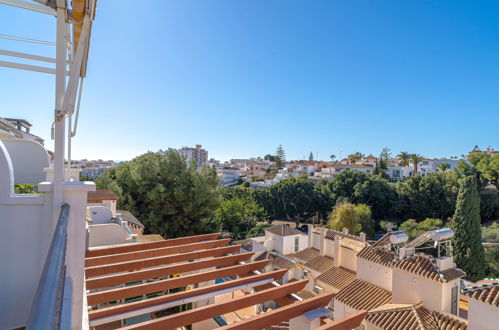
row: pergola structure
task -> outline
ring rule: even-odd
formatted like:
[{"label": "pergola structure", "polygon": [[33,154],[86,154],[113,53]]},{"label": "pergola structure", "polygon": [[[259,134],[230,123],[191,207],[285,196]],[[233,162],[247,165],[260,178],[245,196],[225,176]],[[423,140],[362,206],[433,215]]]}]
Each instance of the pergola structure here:
[{"label": "pergola structure", "polygon": [[[91,327],[114,323],[131,317],[163,311],[169,308],[189,304],[192,308],[173,314],[160,317],[126,327],[126,329],[173,329],[197,323],[249,307],[272,301],[276,302],[277,308],[225,326],[222,329],[260,329],[279,324],[304,315],[324,315],[325,307],[332,299],[334,294],[323,294],[307,300],[303,300],[294,294],[305,287],[307,280],[301,280],[282,285],[275,282],[282,278],[287,270],[280,270],[264,273],[258,271],[264,268],[268,260],[248,262],[253,253],[239,253],[240,245],[227,246],[231,239],[218,239],[220,234],[214,233],[155,242],[130,244],[122,246],[102,248],[86,251],[85,272],[88,305],[93,308],[89,313],[89,321]],[[320,320],[321,329],[350,329],[359,325],[366,313],[360,312],[339,321]],[[251,292],[242,296],[215,303],[213,297],[240,290]],[[131,298],[137,298],[132,302],[124,303]]]}]

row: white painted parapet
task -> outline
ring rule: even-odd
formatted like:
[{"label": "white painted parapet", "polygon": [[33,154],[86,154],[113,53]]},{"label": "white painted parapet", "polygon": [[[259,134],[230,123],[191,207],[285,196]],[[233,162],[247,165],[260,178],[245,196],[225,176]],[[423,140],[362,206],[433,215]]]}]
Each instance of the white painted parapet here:
[{"label": "white painted parapet", "polygon": [[[73,294],[72,329],[80,329],[84,327],[83,316],[83,309],[85,296],[84,293],[84,267],[85,251],[87,246],[86,237],[86,208],[88,191],[95,191],[95,183],[91,182],[63,182],[63,202],[70,205],[70,209],[68,229],[68,236],[66,256],[66,266],[67,264],[66,276],[72,280],[73,286]],[[39,191],[45,192],[46,198],[51,201],[48,205],[52,206],[53,188],[54,186],[52,182],[44,182],[39,184]]]}]

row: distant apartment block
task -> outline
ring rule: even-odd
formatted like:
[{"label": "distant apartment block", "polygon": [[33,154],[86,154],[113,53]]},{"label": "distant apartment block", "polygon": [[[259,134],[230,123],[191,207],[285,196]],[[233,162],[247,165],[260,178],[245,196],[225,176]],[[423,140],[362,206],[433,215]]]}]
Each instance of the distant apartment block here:
[{"label": "distant apartment block", "polygon": [[185,159],[187,163],[188,164],[190,164],[194,159],[194,163],[195,161],[197,167],[199,167],[208,163],[208,153],[204,148],[203,150],[202,145],[197,144],[194,148],[190,147],[185,147],[185,146],[178,150],[178,151]]}]

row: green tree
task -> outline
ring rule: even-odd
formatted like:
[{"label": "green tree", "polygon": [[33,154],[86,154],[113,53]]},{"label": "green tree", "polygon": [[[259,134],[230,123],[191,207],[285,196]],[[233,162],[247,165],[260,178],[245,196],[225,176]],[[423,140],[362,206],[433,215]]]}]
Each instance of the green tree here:
[{"label": "green tree", "polygon": [[362,227],[359,221],[359,218],[356,212],[354,204],[345,202],[336,205],[333,209],[328,218],[329,220],[327,226],[336,230],[341,231],[346,227],[350,233],[356,235],[361,231]]},{"label": "green tree", "polygon": [[275,161],[275,156],[270,154],[266,154],[264,157],[264,160],[273,161]]},{"label": "green tree", "polygon": [[415,219],[410,219],[402,223],[399,228],[401,230],[406,230],[406,234],[408,235],[410,240],[414,239],[423,233],[429,231],[437,229],[441,229],[443,227],[442,220],[432,218],[428,218],[418,223]]},{"label": "green tree", "polygon": [[280,169],[283,168],[286,162],[286,157],[285,152],[282,146],[283,145],[279,145],[276,150],[275,160],[276,166],[276,167]]},{"label": "green tree", "polygon": [[247,238],[264,236],[265,234],[265,229],[266,229],[273,226],[273,225],[268,223],[264,223],[262,224],[258,224],[249,231],[247,235]]},{"label": "green tree", "polygon": [[157,152],[149,152],[117,166],[105,172],[111,172],[97,179],[97,186],[102,189],[113,189],[120,197],[119,206],[131,212],[141,219],[149,233],[156,233],[168,238],[194,235],[204,232],[207,221],[212,218],[213,214],[220,202],[219,191],[219,181],[213,168],[204,167],[199,171],[193,166],[188,167],[179,153],[174,150],[162,151]]},{"label": "green tree", "polygon": [[368,235],[374,235],[374,223],[371,218],[371,212],[369,206],[362,204],[356,205],[347,202],[343,202],[336,205],[333,209],[328,218],[329,220],[327,226],[336,230],[342,231],[346,227],[349,231],[349,233],[356,235],[362,231],[363,231]]},{"label": "green tree", "polygon": [[499,223],[494,222],[489,226],[482,226],[482,237],[484,242],[489,243],[499,243]]},{"label": "green tree", "polygon": [[246,238],[250,230],[256,226],[257,222],[262,220],[266,220],[266,215],[264,209],[258,205],[255,201],[247,199],[237,198],[233,198],[233,199],[222,201],[220,205],[215,212],[212,221],[210,221],[210,226],[216,231],[229,232],[233,239],[237,240]]},{"label": "green tree", "polygon": [[488,221],[493,220],[499,219],[499,193],[495,191],[484,190],[479,193],[480,197],[480,215],[482,223],[484,223]]},{"label": "green tree", "polygon": [[447,163],[442,163],[438,165],[437,164],[437,168],[442,172],[446,172],[450,167],[451,166]]},{"label": "green tree", "polygon": [[309,155],[309,161],[313,161],[314,159],[312,151],[311,151]]},{"label": "green tree", "polygon": [[36,184],[14,184],[14,188],[17,194],[37,194],[41,192],[38,192],[38,185]]},{"label": "green tree", "polygon": [[457,196],[458,188],[457,175],[452,172],[443,173],[439,172],[427,175],[423,177],[420,176],[412,177],[397,183],[398,202],[397,211],[399,217],[403,219],[412,218],[419,220],[426,218],[436,218],[445,219],[453,215],[455,208],[455,201]]},{"label": "green tree", "polygon": [[364,156],[365,155],[360,152],[355,152],[355,153],[348,156],[348,160],[353,164],[361,160]]},{"label": "green tree", "polygon": [[409,164],[410,158],[411,158],[409,153],[407,152],[401,152],[396,156],[399,161],[399,165],[403,167],[408,166]]},{"label": "green tree", "polygon": [[477,162],[475,166],[476,168],[483,178],[489,181],[496,186],[497,189],[499,189],[499,153],[492,156],[488,155],[482,158]]},{"label": "green tree", "polygon": [[375,224],[372,218],[372,214],[371,209],[368,205],[364,204],[359,204],[355,206],[355,210],[357,214],[358,219],[362,229],[362,232],[366,233],[367,237],[372,238],[374,237],[375,231]]},{"label": "green tree", "polygon": [[336,155],[332,154],[328,157],[332,160],[330,161],[334,161],[334,160],[336,157]]},{"label": "green tree", "polygon": [[469,279],[475,281],[484,278],[486,264],[485,262],[484,249],[482,245],[480,221],[480,199],[477,191],[476,176],[469,176],[461,180],[457,200],[455,213],[453,219],[453,228],[455,233],[453,240],[454,257],[456,264],[466,272]]},{"label": "green tree", "polygon": [[424,158],[419,154],[414,153],[409,155],[410,157],[410,161],[412,162],[413,166],[413,171],[412,175],[415,176],[419,175],[418,174],[418,165]]}]

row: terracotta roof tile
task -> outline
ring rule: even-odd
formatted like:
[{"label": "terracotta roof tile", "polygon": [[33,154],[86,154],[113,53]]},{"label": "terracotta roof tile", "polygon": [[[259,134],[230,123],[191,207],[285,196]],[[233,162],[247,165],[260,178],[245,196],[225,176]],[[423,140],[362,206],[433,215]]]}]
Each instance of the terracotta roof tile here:
[{"label": "terracotta roof tile", "polygon": [[291,227],[285,224],[281,224],[268,228],[264,230],[280,236],[288,236],[293,235],[304,234],[303,233],[295,228],[291,228]]},{"label": "terracotta roof tile", "polygon": [[393,267],[430,279],[443,282],[447,282],[454,279],[462,277],[466,275],[463,271],[457,268],[451,268],[441,272],[431,258],[425,255],[415,255],[410,257],[399,260],[393,263]]},{"label": "terracotta roof tile", "polygon": [[463,294],[474,299],[482,302],[487,303],[499,309],[499,283],[492,283],[490,284],[486,284],[476,288],[477,287],[466,288],[463,290]]},{"label": "terracotta roof tile", "polygon": [[354,309],[359,310],[371,310],[380,306],[391,302],[391,292],[375,285],[359,279],[357,279],[339,291],[334,299],[345,304]]},{"label": "terracotta roof tile", "polygon": [[362,259],[367,260],[379,264],[389,267],[393,267],[391,262],[395,259],[397,255],[393,252],[387,250],[376,248],[365,246],[357,256]]},{"label": "terracotta roof tile", "polygon": [[123,210],[117,210],[118,216],[119,216],[124,220],[130,223],[132,223],[142,228],[146,228],[145,227],[131,212]]},{"label": "terracotta roof tile", "polygon": [[307,290],[303,290],[296,293],[299,297],[300,297],[305,300],[308,299],[312,298],[316,296],[313,292]]},{"label": "terracotta roof tile", "polygon": [[291,255],[292,257],[298,261],[305,262],[305,263],[320,255],[320,251],[314,248],[307,248],[295,254]]},{"label": "terracotta roof tile", "polygon": [[334,236],[338,236],[342,238],[347,238],[362,242],[364,242],[360,237],[356,236],[336,230],[330,229],[326,232],[326,238],[329,239],[334,240]]},{"label": "terracotta roof tile", "polygon": [[453,318],[450,316],[441,314],[437,312],[431,312],[422,305],[422,303],[414,305],[405,305],[387,304],[369,312],[366,317],[365,320],[380,329],[392,329],[437,330],[441,329],[452,330],[463,330],[467,328],[467,324],[466,323]]},{"label": "terracotta roof tile", "polygon": [[87,194],[87,202],[90,203],[94,203],[101,202],[104,200],[119,200],[119,197],[111,190],[97,190],[95,191],[89,191]]},{"label": "terracotta roof tile", "polygon": [[356,273],[352,271],[342,267],[334,267],[317,277],[317,281],[319,281],[338,290],[342,289],[348,285],[356,279]]},{"label": "terracotta roof tile", "polygon": [[325,272],[334,266],[334,259],[327,256],[317,256],[305,264],[304,266],[319,272],[321,273]]}]

